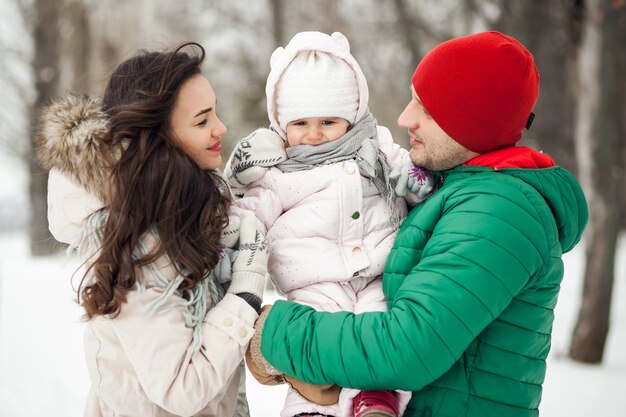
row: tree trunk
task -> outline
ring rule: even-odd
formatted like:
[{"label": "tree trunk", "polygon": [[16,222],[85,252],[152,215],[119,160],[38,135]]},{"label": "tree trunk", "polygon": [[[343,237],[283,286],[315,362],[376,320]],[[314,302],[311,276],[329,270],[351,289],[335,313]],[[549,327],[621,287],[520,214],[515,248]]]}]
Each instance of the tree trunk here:
[{"label": "tree trunk", "polygon": [[87,11],[84,0],[65,0],[67,4],[61,19],[61,24],[64,25],[69,35],[65,37],[61,49],[63,58],[63,62],[60,63],[61,75],[60,91],[86,92],[90,90],[92,86],[92,80],[90,68],[90,60],[93,41],[91,36]]},{"label": "tree trunk", "polygon": [[423,55],[418,38],[417,31],[418,24],[412,18],[408,10],[405,0],[394,0],[394,4],[399,24],[399,28],[405,43],[406,47],[405,49],[410,53],[411,59],[410,67],[415,68],[422,58]]},{"label": "tree trunk", "polygon": [[578,49],[579,20],[571,12],[577,9],[564,1],[548,2],[537,0],[530,0],[521,2],[502,1],[500,20],[495,25],[495,29],[515,37],[530,50],[534,57],[541,79],[540,94],[534,110],[536,117],[530,130],[524,132],[522,143],[541,150],[554,158],[557,164],[577,173],[574,140],[574,131],[576,107],[576,97],[572,87],[576,79],[576,62],[574,58]]},{"label": "tree trunk", "polygon": [[[619,180],[618,189],[623,191],[619,192],[619,212],[625,214],[626,210],[626,173],[626,77],[621,76],[615,83],[613,92],[616,99],[616,102],[612,109],[615,113],[616,120],[621,120],[617,127],[616,132],[619,142],[619,149],[615,152],[620,154],[620,165],[618,173]],[[612,45],[609,50],[612,50],[616,57],[616,65],[615,70],[617,74],[626,74],[626,42],[623,41],[626,39],[626,0],[613,0],[615,11],[615,35],[611,37]],[[626,229],[626,216],[622,215],[621,220],[620,228],[623,233]]]},{"label": "tree trunk", "polygon": [[617,71],[617,55],[613,50],[617,28],[617,15],[610,7],[610,0],[587,0],[582,29],[582,40],[578,58],[579,96],[576,131],[576,147],[581,181],[588,201],[590,220],[586,233],[587,245],[585,274],[582,304],[570,347],[569,355],[574,360],[589,363],[598,363],[602,361],[609,325],[617,238],[619,229],[618,218],[618,191],[620,158],[618,133],[621,120],[615,107],[616,101],[624,100],[618,96],[623,89],[615,87],[623,83],[623,75]]},{"label": "tree trunk", "polygon": [[31,204],[31,218],[29,228],[31,254],[35,256],[46,255],[57,251],[60,247],[49,232],[47,218],[47,172],[41,168],[35,157],[37,119],[39,114],[39,109],[57,95],[59,84],[59,72],[60,38],[58,27],[60,3],[58,0],[35,0],[34,43],[34,55],[33,64],[35,76],[36,98],[34,105],[31,111],[31,150],[28,154],[28,162],[30,177],[29,189]]},{"label": "tree trunk", "polygon": [[[315,28],[311,28],[306,30],[318,30],[329,35],[345,25],[339,12],[339,3],[335,0],[317,0],[317,1],[309,3],[309,7],[313,7],[315,9],[315,13],[320,13],[317,15],[323,18],[315,21]],[[344,35],[350,36],[343,31]]]},{"label": "tree trunk", "polygon": [[285,41],[286,42],[284,33],[285,21],[285,9],[286,5],[284,0],[270,0],[270,5],[272,21],[273,39],[275,46],[284,46]]}]

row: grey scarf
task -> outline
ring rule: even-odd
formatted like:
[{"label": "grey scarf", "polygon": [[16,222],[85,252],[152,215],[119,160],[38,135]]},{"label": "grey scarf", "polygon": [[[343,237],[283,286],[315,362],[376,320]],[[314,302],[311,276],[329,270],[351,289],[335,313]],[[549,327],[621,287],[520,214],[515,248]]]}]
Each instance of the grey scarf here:
[{"label": "grey scarf", "polygon": [[318,145],[299,145],[286,148],[288,159],[275,166],[283,172],[291,172],[307,170],[323,165],[354,159],[359,167],[361,175],[370,179],[385,198],[391,210],[390,223],[395,226],[401,221],[401,212],[396,202],[395,181],[389,178],[391,169],[387,157],[380,148],[377,136],[377,121],[369,111],[356,125],[337,140]]}]

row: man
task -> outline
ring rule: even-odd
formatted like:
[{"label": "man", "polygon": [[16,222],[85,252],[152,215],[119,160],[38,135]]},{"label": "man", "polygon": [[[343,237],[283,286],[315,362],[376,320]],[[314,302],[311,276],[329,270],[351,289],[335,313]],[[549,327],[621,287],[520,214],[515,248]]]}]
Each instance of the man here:
[{"label": "man", "polygon": [[401,227],[386,264],[383,283],[389,311],[373,313],[323,313],[292,302],[278,301],[259,319],[260,350],[267,363],[254,351],[255,362],[264,372],[273,369],[311,384],[330,384],[361,389],[397,389],[414,391],[404,416],[537,417],[550,342],[553,314],[563,274],[562,254],[573,248],[581,237],[588,215],[584,196],[576,180],[548,156],[528,148],[515,146],[533,119],[532,110],[538,95],[539,78],[531,53],[514,39],[494,31],[448,40],[435,48],[418,64],[410,87],[412,98],[397,122],[409,131],[413,164],[433,170],[440,177],[439,188],[430,198],[413,209]]}]

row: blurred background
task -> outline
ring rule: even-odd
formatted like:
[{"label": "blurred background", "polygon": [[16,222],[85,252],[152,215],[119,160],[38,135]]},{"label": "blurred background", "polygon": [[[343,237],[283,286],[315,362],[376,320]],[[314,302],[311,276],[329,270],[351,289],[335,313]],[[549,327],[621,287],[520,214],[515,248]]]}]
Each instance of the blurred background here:
[{"label": "blurred background", "polygon": [[[574,263],[579,284],[572,295],[571,322],[559,353],[573,362],[603,365],[609,335],[625,323],[615,320],[616,289],[624,275],[624,230],[626,226],[626,39],[626,0],[251,0],[247,1],[221,0],[0,0],[0,267],[0,338],[3,346],[21,346],[10,324],[25,317],[6,306],[16,302],[13,291],[32,293],[14,282],[14,270],[28,270],[24,263],[52,269],[50,258],[59,264],[63,249],[47,231],[46,206],[47,173],[33,159],[37,120],[41,106],[70,91],[98,96],[112,68],[141,49],[163,49],[191,39],[206,48],[205,73],[217,93],[220,116],[230,130],[224,141],[224,155],[228,155],[235,142],[257,127],[268,125],[265,103],[265,86],[271,52],[302,30],[340,31],[348,37],[354,55],[362,67],[369,84],[371,110],[380,123],[390,128],[397,142],[406,147],[408,136],[396,126],[396,118],[409,100],[410,77],[417,63],[433,46],[450,38],[486,30],[497,30],[518,38],[534,55],[541,77],[541,90],[532,128],[526,132],[522,144],[544,151],[575,174],[584,187],[590,210],[590,222]],[[0,371],[6,373],[11,359],[5,351]],[[0,390],[12,382],[0,378]],[[54,276],[69,288],[69,278],[62,278]]]}]

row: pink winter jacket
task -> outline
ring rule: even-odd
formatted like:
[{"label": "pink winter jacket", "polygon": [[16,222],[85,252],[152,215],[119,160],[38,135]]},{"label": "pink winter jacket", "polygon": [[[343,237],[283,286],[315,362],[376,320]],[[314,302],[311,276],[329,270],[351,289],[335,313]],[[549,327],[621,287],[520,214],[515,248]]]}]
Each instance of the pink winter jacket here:
[{"label": "pink winter jacket", "polygon": [[[270,246],[268,271],[275,285],[283,293],[319,282],[344,282],[357,276],[374,277],[381,275],[398,229],[389,225],[390,209],[384,198],[370,180],[360,175],[356,160],[347,160],[304,171],[285,173],[276,168],[269,169],[262,178],[251,184],[242,198],[234,202],[237,206],[254,212],[268,230],[266,236]],[[378,125],[378,139],[382,150],[387,156],[392,169],[409,160],[408,151],[393,142],[391,134],[387,128]],[[405,200],[398,198],[397,202],[405,218],[407,210]]]},{"label": "pink winter jacket", "polygon": [[[152,315],[146,314],[148,305],[162,294],[163,290],[154,284],[154,274],[146,273],[142,280],[144,288],[130,291],[118,317],[111,319],[100,316],[86,322],[84,341],[86,363],[92,385],[85,411],[85,417],[101,417],[232,416],[235,408],[240,380],[243,370],[241,364],[249,341],[254,333],[253,325],[258,315],[244,300],[229,293],[215,306],[209,307],[201,328],[202,340],[200,349],[195,352],[189,349],[194,331],[186,326],[181,311],[164,307]],[[49,182],[49,228],[57,240],[76,245],[79,241],[79,234],[84,218],[103,205],[83,189],[57,171],[52,169]],[[172,280],[176,272],[163,256],[156,263],[161,273]],[[173,293],[165,303],[170,304],[185,302]],[[150,239],[143,242],[150,247]]]}]

